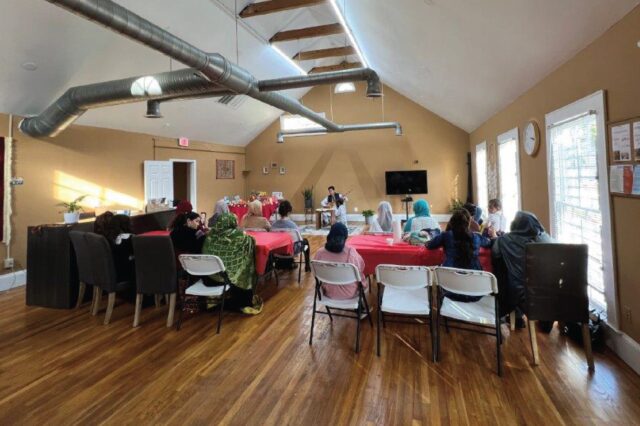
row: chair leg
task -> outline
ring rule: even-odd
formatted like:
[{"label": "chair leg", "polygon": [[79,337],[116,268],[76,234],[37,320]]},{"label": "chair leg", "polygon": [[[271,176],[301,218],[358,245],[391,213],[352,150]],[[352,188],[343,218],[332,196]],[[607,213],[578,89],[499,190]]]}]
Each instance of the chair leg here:
[{"label": "chair leg", "polygon": [[225,284],[223,288],[223,290],[220,308],[218,316],[218,321],[216,334],[220,334],[223,317],[225,299],[226,297],[226,289],[227,285]]},{"label": "chair leg", "polygon": [[160,294],[156,294],[155,293],[154,298],[155,307],[158,308],[160,307],[160,299],[161,295]]},{"label": "chair leg", "polygon": [[96,286],[94,286],[94,303],[92,313],[93,316],[96,316],[100,308],[101,301],[102,297],[102,289]]},{"label": "chair leg", "polygon": [[315,321],[316,309],[318,286],[316,285],[314,292],[313,304],[312,317],[310,332],[309,345],[312,345],[314,327]]},{"label": "chair leg", "polygon": [[533,365],[539,365],[539,357],[537,341],[536,332],[536,322],[538,321],[532,320],[528,320],[528,324],[531,344],[533,357]]},{"label": "chair leg", "polygon": [[133,327],[138,327],[140,318],[142,304],[142,300],[143,296],[141,293],[137,293],[136,295],[135,310],[134,316]]},{"label": "chair leg", "polygon": [[364,305],[368,318],[369,322],[371,327],[373,327],[373,321],[371,317],[371,314],[366,297],[364,291],[362,294],[362,299],[364,303]]},{"label": "chair leg", "polygon": [[494,296],[495,304],[495,315],[496,337],[496,355],[498,376],[502,377],[501,349],[502,340],[501,329],[501,321],[499,313],[498,301],[497,296]]},{"label": "chair leg", "polygon": [[377,355],[379,358],[381,354],[381,329],[380,331],[381,325],[381,301],[379,287],[378,285],[377,309],[376,333],[376,337]]},{"label": "chair leg", "polygon": [[84,282],[80,282],[79,285],[79,290],[78,297],[76,305],[76,309],[80,307],[83,301],[85,293],[86,288],[86,284]]},{"label": "chair leg", "polygon": [[588,323],[582,323],[582,332],[583,344],[588,365],[588,370],[592,373],[595,369],[592,350],[591,343],[591,339],[589,327]]},{"label": "chair leg", "polygon": [[327,312],[331,322],[333,322],[333,318],[329,307],[327,306],[325,306]]},{"label": "chair leg", "polygon": [[358,306],[356,313],[357,315],[357,324],[356,337],[356,341],[355,352],[359,354],[360,346],[360,327],[361,319],[360,321],[361,309],[361,304],[359,301]]},{"label": "chair leg", "polygon": [[174,317],[176,301],[176,294],[175,292],[170,294],[169,299],[168,313],[167,318],[167,322],[166,326],[169,328],[173,326],[174,321]]},{"label": "chair leg", "polygon": [[515,330],[516,317],[515,316],[515,311],[511,311],[509,315],[510,323],[510,330],[513,331]]},{"label": "chair leg", "polygon": [[108,300],[107,309],[105,314],[104,325],[108,325],[110,321],[115,303],[116,292],[111,292],[109,293],[108,294]]},{"label": "chair leg", "polygon": [[301,276],[303,257],[303,250],[300,254],[299,256],[299,260],[298,277],[298,284],[300,284],[301,280]]}]

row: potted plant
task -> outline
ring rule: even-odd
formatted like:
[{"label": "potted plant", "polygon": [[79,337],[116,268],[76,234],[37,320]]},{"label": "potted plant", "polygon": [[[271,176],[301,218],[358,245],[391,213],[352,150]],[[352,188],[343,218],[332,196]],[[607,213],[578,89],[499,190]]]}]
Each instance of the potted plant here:
[{"label": "potted plant", "polygon": [[69,224],[77,223],[79,220],[80,212],[84,209],[80,206],[80,202],[88,195],[82,195],[70,202],[64,202],[57,204],[63,207],[67,210],[64,213],[64,223]]},{"label": "potted plant", "polygon": [[303,189],[302,193],[304,200],[304,205],[305,209],[309,209],[313,208],[313,185],[312,187]]},{"label": "potted plant", "polygon": [[363,214],[365,220],[365,224],[369,225],[370,223],[370,218],[374,215],[374,211],[369,209],[362,211],[362,216]]},{"label": "potted plant", "polygon": [[461,200],[454,198],[452,198],[449,207],[449,211],[450,213],[454,213],[456,211],[464,208],[464,204]]}]

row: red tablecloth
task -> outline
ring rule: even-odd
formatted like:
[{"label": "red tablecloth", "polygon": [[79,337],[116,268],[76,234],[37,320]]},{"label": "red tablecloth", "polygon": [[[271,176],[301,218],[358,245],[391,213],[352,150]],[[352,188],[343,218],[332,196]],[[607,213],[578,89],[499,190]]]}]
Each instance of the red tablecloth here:
[{"label": "red tablecloth", "polygon": [[[248,205],[236,205],[234,206],[229,206],[229,211],[234,214],[237,218],[238,224],[241,225],[241,221],[244,216],[248,211]],[[276,212],[277,212],[278,206],[277,204],[262,204],[262,213],[265,218],[268,219]]]},{"label": "red tablecloth", "polygon": [[[375,268],[380,264],[414,265],[435,266],[440,265],[444,259],[444,252],[442,249],[430,250],[422,246],[414,246],[404,242],[388,245],[387,240],[391,236],[381,235],[357,235],[349,238],[347,244],[348,245],[355,248],[365,261],[365,275],[375,274]],[[491,253],[489,249],[481,248],[479,256],[481,264],[484,270],[492,272]]]},{"label": "red tablecloth", "polygon": [[[265,273],[269,257],[269,255],[272,251],[278,253],[289,254],[293,254],[293,241],[289,233],[251,232],[246,233],[253,236],[256,241],[255,256],[255,261],[256,271],[258,275],[262,275]],[[151,231],[140,235],[149,236],[168,236],[170,231]]]}]

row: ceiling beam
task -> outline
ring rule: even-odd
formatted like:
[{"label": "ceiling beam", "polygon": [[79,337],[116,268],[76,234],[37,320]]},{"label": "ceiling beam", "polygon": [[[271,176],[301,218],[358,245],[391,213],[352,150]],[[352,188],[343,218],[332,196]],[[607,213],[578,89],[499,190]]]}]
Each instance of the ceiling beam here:
[{"label": "ceiling beam", "polygon": [[305,28],[281,31],[275,34],[269,41],[270,43],[279,42],[324,36],[344,33],[344,27],[339,23],[335,23],[333,24],[323,25]]},{"label": "ceiling beam", "polygon": [[309,74],[318,73],[337,71],[358,68],[362,68],[362,62],[348,62],[344,61],[338,64],[325,66],[320,66],[312,68],[309,72]]},{"label": "ceiling beam", "polygon": [[270,0],[264,2],[249,4],[240,12],[239,17],[246,18],[284,11],[299,8],[311,6],[328,2],[326,0]]},{"label": "ceiling beam", "polygon": [[330,48],[324,49],[307,51],[303,51],[296,54],[292,59],[301,61],[304,60],[311,60],[331,57],[342,56],[347,56],[351,55],[356,54],[356,50],[351,46],[345,46],[343,47]]}]

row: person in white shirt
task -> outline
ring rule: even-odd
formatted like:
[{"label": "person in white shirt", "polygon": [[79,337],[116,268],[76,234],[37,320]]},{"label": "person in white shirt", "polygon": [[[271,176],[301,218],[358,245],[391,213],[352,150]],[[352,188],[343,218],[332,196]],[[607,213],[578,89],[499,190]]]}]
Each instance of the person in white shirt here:
[{"label": "person in white shirt", "polygon": [[495,198],[490,200],[488,204],[488,209],[489,213],[487,221],[487,228],[491,228],[499,235],[503,234],[508,231],[507,224],[507,220],[502,211],[502,207],[500,199]]},{"label": "person in white shirt", "polygon": [[369,232],[383,232],[388,233],[392,232],[392,227],[393,217],[392,208],[390,203],[386,201],[381,201],[377,209],[377,215],[373,217],[369,228]]},{"label": "person in white shirt", "polygon": [[347,225],[347,212],[346,207],[344,203],[344,199],[342,198],[338,198],[336,199],[335,210],[335,218],[336,222],[339,222],[345,224],[343,225]]},{"label": "person in white shirt", "polygon": [[[343,205],[347,200],[347,198],[336,191],[334,186],[328,186],[328,194],[321,202],[321,206],[324,208],[329,208],[333,207],[336,211],[336,220],[337,222],[338,210],[337,201],[342,199],[342,204],[344,208],[344,223],[346,223],[346,206]],[[331,225],[329,224],[330,218],[330,214],[326,213],[323,213],[323,223]]]}]

